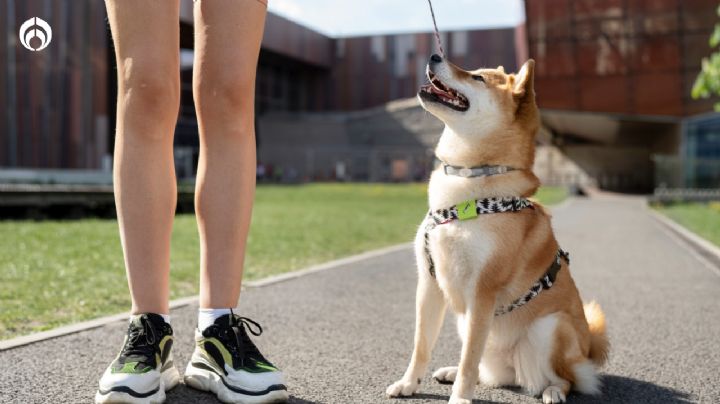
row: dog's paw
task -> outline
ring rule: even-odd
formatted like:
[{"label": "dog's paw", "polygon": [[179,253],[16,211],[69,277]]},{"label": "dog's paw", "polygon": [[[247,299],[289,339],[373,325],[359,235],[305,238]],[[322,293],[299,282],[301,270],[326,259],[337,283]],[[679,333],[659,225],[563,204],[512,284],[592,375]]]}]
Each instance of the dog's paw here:
[{"label": "dog's paw", "polygon": [[386,390],[386,395],[389,397],[407,397],[413,395],[418,390],[420,383],[419,379],[412,381],[407,381],[403,379],[396,382],[389,386]]},{"label": "dog's paw", "polygon": [[542,395],[543,403],[546,404],[557,404],[566,402],[566,397],[560,387],[554,386],[548,386],[544,391]]},{"label": "dog's paw", "polygon": [[458,397],[457,397],[453,395],[450,399],[449,398],[448,404],[471,404],[472,402],[472,400],[470,399],[466,399]]},{"label": "dog's paw", "polygon": [[432,376],[434,379],[440,383],[447,384],[451,384],[455,381],[459,367],[453,366],[449,367],[443,367],[435,371]]}]

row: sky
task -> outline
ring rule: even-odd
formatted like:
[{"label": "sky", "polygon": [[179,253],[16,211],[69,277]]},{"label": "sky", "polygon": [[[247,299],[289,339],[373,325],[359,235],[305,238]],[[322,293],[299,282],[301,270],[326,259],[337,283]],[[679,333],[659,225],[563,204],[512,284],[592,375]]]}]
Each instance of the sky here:
[{"label": "sky", "polygon": [[[427,0],[269,0],[270,11],[330,36],[352,36],[370,34],[432,31],[432,21]],[[444,31],[471,28],[481,28],[514,26],[525,20],[523,0],[433,0],[433,6],[440,31]]]}]

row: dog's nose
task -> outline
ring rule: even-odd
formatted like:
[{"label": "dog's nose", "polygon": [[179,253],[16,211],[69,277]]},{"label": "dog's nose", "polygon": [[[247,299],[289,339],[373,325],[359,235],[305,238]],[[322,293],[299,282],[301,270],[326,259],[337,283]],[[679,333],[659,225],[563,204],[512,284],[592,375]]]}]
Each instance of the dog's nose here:
[{"label": "dog's nose", "polygon": [[436,54],[434,54],[430,57],[430,61],[433,63],[438,63],[442,62],[442,57]]}]

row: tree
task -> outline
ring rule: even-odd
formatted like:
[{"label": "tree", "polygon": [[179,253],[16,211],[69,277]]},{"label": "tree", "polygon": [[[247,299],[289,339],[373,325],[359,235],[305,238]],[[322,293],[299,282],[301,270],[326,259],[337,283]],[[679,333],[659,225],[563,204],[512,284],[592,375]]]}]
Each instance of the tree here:
[{"label": "tree", "polygon": [[[698,75],[693,86],[691,94],[694,99],[704,98],[708,98],[714,95],[720,95],[720,50],[716,49],[709,57],[703,58],[701,71]],[[712,49],[717,48],[720,43],[720,23],[717,23],[709,40],[709,44]],[[716,102],[714,106],[715,110],[720,112],[720,102]],[[718,17],[720,15],[720,6],[717,10]]]}]

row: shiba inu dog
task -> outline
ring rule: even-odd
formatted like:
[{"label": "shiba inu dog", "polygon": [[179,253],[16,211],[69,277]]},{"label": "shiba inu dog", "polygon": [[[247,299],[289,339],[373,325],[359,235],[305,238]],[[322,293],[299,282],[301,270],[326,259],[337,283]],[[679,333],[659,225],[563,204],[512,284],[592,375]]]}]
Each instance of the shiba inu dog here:
[{"label": "shiba inu dog", "polygon": [[596,371],[607,359],[609,344],[605,332],[605,316],[596,302],[583,305],[569,270],[569,260],[554,237],[549,214],[538,203],[526,200],[539,188],[539,181],[532,171],[535,135],[539,127],[539,114],[534,91],[534,60],[527,61],[517,74],[506,74],[502,68],[465,71],[434,54],[426,68],[430,84],[421,87],[418,97],[424,108],[446,124],[436,149],[436,155],[444,164],[432,173],[428,187],[430,212],[416,238],[415,247],[419,275],[416,299],[416,328],[412,358],[404,376],[386,389],[388,397],[409,396],[416,392],[427,366],[448,305],[456,314],[462,349],[459,366],[438,369],[432,376],[440,382],[453,383],[450,404],[471,403],[477,382],[489,386],[519,385],[546,403],[564,403],[571,388],[587,394],[599,394],[601,385]]}]

